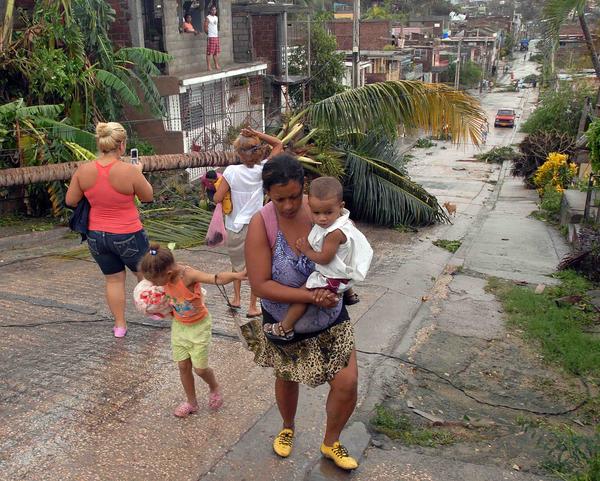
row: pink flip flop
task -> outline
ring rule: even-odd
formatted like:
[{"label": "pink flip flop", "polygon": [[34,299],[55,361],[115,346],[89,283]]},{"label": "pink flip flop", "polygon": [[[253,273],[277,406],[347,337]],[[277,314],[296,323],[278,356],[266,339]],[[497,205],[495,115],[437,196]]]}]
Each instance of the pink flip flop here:
[{"label": "pink flip flop", "polygon": [[197,405],[195,406],[187,402],[184,402],[176,408],[173,414],[177,417],[182,418],[184,418],[191,414],[195,414],[198,410],[198,406]]},{"label": "pink flip flop", "polygon": [[216,391],[218,392],[211,392],[209,396],[208,407],[213,410],[218,410],[223,404],[223,398],[220,392]]},{"label": "pink flip flop", "polygon": [[127,332],[127,328],[119,327],[115,327],[117,326],[113,327],[113,331],[114,337],[119,338],[124,338]]}]

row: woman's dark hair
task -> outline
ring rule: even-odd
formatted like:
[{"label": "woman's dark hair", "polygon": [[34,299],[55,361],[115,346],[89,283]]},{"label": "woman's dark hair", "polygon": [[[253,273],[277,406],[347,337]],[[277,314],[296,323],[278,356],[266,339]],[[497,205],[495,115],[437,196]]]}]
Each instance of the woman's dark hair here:
[{"label": "woman's dark hair", "polygon": [[287,184],[291,181],[295,181],[302,186],[304,183],[304,171],[302,165],[293,154],[284,152],[275,156],[270,160],[264,164],[262,173],[263,187],[265,191],[269,191],[273,185],[283,185]]},{"label": "woman's dark hair", "polygon": [[214,170],[209,170],[206,174],[206,178],[209,179],[213,180],[217,179],[217,172]]}]

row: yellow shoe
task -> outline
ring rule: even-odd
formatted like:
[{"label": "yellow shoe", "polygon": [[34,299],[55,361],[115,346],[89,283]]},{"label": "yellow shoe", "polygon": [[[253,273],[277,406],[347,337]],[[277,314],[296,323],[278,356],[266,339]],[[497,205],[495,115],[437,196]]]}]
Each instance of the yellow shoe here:
[{"label": "yellow shoe", "polygon": [[273,445],[273,449],[278,456],[282,457],[288,457],[291,453],[293,445],[293,441],[294,433],[292,429],[286,428],[280,432],[274,440]]},{"label": "yellow shoe", "polygon": [[337,441],[331,446],[327,446],[324,444],[322,444],[320,449],[323,456],[334,461],[334,462],[339,468],[347,470],[352,470],[358,468],[358,462],[354,458],[350,456],[346,448]]}]

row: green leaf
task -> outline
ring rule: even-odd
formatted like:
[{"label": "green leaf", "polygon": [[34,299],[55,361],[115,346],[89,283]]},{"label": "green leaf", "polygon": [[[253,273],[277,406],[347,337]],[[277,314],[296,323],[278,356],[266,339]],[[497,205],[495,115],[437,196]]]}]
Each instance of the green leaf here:
[{"label": "green leaf", "polygon": [[456,91],[445,85],[402,80],[370,84],[356,89],[350,89],[309,106],[305,110],[309,125],[339,132],[357,130],[365,133],[371,131],[375,125],[387,136],[392,138],[396,136],[400,125],[409,130],[421,129],[435,134],[440,133],[446,124],[455,142],[468,141],[479,143],[481,127],[485,119],[485,114],[481,109],[478,101],[466,93]]},{"label": "green leaf", "polygon": [[136,93],[124,82],[114,74],[105,70],[97,69],[95,72],[95,76],[98,81],[107,88],[112,90],[124,101],[133,106],[140,106],[140,100]]},{"label": "green leaf", "polygon": [[415,227],[429,225],[436,222],[447,221],[447,217],[438,203],[436,198],[402,172],[383,157],[393,146],[387,145],[382,141],[374,141],[370,139],[364,143],[356,147],[349,146],[345,151],[345,190],[352,213],[359,219],[382,225],[392,226],[400,224]]},{"label": "green leaf", "polygon": [[97,148],[95,136],[91,133],[65,123],[56,121],[52,119],[40,118],[38,121],[38,125],[42,127],[50,128],[50,135],[60,140],[73,142],[79,145],[89,151],[95,152]]}]

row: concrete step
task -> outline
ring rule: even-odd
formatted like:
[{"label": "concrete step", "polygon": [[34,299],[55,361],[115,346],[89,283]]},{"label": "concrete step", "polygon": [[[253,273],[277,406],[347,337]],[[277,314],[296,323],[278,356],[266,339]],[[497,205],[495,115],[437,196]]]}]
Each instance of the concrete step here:
[{"label": "concrete step", "polygon": [[564,193],[561,205],[560,216],[560,225],[565,225],[573,223],[578,223],[582,221],[587,193],[572,189],[567,189]]}]

